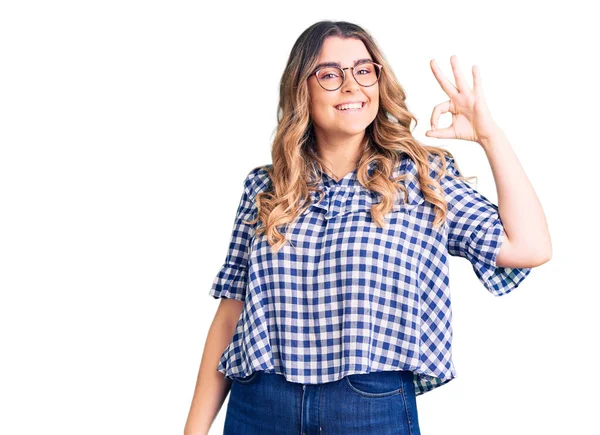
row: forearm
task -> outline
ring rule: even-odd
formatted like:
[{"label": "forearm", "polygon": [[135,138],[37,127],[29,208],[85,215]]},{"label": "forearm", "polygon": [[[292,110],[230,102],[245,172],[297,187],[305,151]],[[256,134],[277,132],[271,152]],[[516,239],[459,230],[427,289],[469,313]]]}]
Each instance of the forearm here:
[{"label": "forearm", "polygon": [[201,361],[193,399],[184,431],[184,435],[206,435],[230,390],[231,382],[221,372],[217,371],[218,363],[222,354],[229,343],[235,331],[236,323],[215,316],[208,333]]},{"label": "forearm", "polygon": [[543,262],[548,260],[552,254],[551,240],[545,215],[540,202],[527,176],[503,131],[498,127],[496,134],[487,139],[480,142],[489,161],[496,185],[498,200],[498,211],[504,227],[507,238],[514,247],[535,262]]}]

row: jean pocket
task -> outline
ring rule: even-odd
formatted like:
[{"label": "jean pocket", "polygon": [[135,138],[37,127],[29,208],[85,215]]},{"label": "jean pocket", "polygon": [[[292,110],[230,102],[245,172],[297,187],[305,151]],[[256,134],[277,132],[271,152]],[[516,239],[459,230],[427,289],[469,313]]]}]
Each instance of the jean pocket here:
[{"label": "jean pocket", "polygon": [[245,377],[233,377],[232,380],[241,384],[249,384],[253,382],[257,377],[260,371],[256,371]]},{"label": "jean pocket", "polygon": [[403,383],[401,375],[399,371],[380,371],[378,372],[362,373],[347,375],[345,378],[347,385],[356,393],[365,397],[385,397],[397,395],[403,393]]}]

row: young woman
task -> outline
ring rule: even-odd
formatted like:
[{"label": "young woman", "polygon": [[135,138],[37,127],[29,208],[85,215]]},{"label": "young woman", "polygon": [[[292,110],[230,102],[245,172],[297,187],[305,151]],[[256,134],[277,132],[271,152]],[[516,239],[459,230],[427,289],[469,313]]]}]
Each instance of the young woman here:
[{"label": "young woman", "polygon": [[[209,294],[221,300],[207,340],[185,433],[206,433],[230,391],[224,430],[225,434],[420,434],[416,397],[455,378],[451,349],[452,330],[448,262],[449,255],[466,257],[485,288],[498,297],[516,288],[533,268],[551,259],[551,246],[543,211],[505,136],[491,117],[484,100],[479,71],[473,68],[474,89],[470,91],[454,56],[451,60],[457,87],[450,83],[432,61],[432,72],[450,99],[434,109],[428,136],[479,142],[488,156],[498,188],[498,207],[465,182],[451,153],[441,148],[423,145],[412,136],[410,126],[415,117],[406,109],[405,93],[370,34],[352,23],[321,21],[304,30],[293,47],[280,84],[279,123],[272,149],[273,163],[252,169],[246,177],[225,262],[216,277]],[[435,130],[440,114],[452,112],[454,121],[449,128]]]}]

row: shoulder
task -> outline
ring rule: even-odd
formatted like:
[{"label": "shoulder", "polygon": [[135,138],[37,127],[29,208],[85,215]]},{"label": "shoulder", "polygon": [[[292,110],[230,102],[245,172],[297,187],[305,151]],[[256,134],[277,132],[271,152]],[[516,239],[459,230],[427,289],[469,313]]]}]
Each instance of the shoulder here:
[{"label": "shoulder", "polygon": [[[440,171],[442,172],[442,181],[445,175],[452,173],[456,175],[459,175],[454,157],[445,155],[445,163],[440,155],[433,153],[428,153],[428,163],[429,176],[432,178],[436,178]],[[410,179],[418,178],[418,169],[417,164],[408,156],[404,154],[400,160],[400,162],[395,171],[394,175],[408,174]]]},{"label": "shoulder", "polygon": [[453,156],[444,155],[445,163],[439,154],[429,153],[429,160],[430,174],[432,177],[436,175],[441,171],[444,175],[449,172],[458,175],[457,166],[455,159]]},{"label": "shoulder", "polygon": [[[464,184],[452,176],[460,176],[454,157],[446,154],[442,156],[435,153],[429,152],[427,156],[428,174],[431,180],[439,180],[439,186],[442,190],[447,201],[452,200],[453,196],[460,192]],[[418,165],[409,157],[404,155],[398,168],[398,175],[406,174],[407,178],[405,179],[404,184],[408,191],[409,197],[414,201],[418,201],[423,195],[421,190],[422,181],[418,169]],[[429,186],[437,190],[437,185],[434,183]]]},{"label": "shoulder", "polygon": [[254,167],[246,176],[244,182],[244,188],[250,199],[254,199],[258,193],[265,191],[268,189],[271,183],[271,180],[268,173],[272,165],[273,164],[266,164],[260,166]]}]

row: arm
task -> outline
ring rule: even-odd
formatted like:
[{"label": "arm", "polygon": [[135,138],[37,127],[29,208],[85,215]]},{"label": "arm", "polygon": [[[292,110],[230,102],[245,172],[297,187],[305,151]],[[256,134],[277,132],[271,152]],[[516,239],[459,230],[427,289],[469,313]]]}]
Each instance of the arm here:
[{"label": "arm", "polygon": [[[551,242],[543,210],[532,186],[504,134],[493,119],[485,101],[479,67],[472,66],[473,80],[473,91],[469,86],[459,67],[457,56],[453,55],[450,59],[456,83],[456,87],[446,78],[434,60],[429,62],[435,77],[450,100],[439,104],[435,107],[431,117],[432,130],[426,132],[426,136],[440,138],[452,138],[477,142],[483,147],[492,169],[498,194],[498,211],[504,227],[504,240],[496,258],[498,267],[523,268],[538,266],[548,261],[552,254]],[[448,112],[452,113],[453,124],[447,128],[437,129],[439,116]]]},{"label": "arm", "polygon": [[248,259],[251,241],[255,232],[254,225],[247,223],[256,217],[257,211],[252,188],[261,168],[256,168],[249,173],[244,182],[244,187],[237,211],[225,260],[214,280],[209,293],[214,299],[221,299],[220,303],[208,333],[198,375],[195,391],[184,432],[185,435],[206,435],[230,390],[231,381],[217,370],[221,356],[232,340],[245,303],[248,277]]},{"label": "arm", "polygon": [[[501,296],[511,292],[530,274],[532,268],[502,265],[498,264],[497,259],[501,250],[506,246],[506,239],[502,220],[499,214],[498,207],[482,194],[463,180],[454,177],[460,175],[454,157],[446,157],[446,173],[441,179],[441,186],[447,202],[447,219],[448,231],[447,248],[450,255],[464,257],[470,261],[477,276],[487,290],[496,296]],[[513,258],[507,264],[515,264]]]},{"label": "arm", "polygon": [[244,302],[239,300],[222,298],[208,333],[201,361],[195,390],[184,431],[184,435],[206,435],[230,390],[231,383],[217,368],[221,355],[232,339],[240,315],[243,309]]},{"label": "arm", "polygon": [[551,239],[543,209],[531,184],[503,131],[498,126],[494,134],[479,141],[486,154],[490,164],[496,185],[498,200],[498,211],[503,223],[506,238],[497,258],[497,265],[505,267],[533,267],[538,266],[550,260],[552,253]]}]

